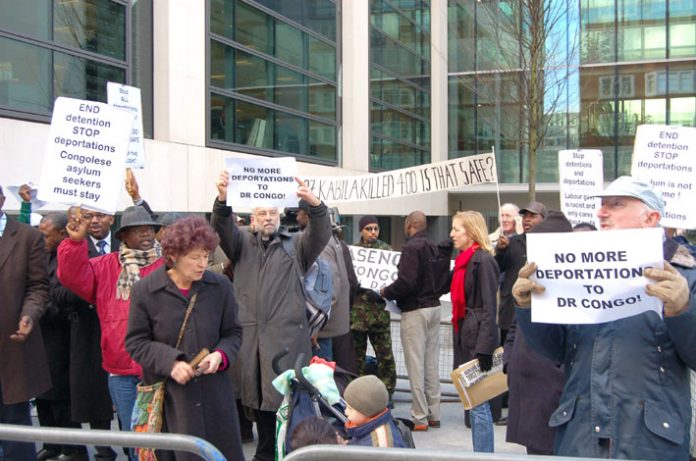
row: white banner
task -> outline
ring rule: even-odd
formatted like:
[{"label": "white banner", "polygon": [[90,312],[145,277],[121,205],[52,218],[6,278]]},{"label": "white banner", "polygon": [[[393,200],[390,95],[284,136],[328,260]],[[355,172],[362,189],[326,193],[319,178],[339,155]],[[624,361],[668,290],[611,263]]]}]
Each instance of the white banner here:
[{"label": "white banner", "polygon": [[247,203],[252,207],[297,207],[299,200],[296,192],[298,186],[294,178],[297,174],[297,167],[294,157],[286,157],[282,158],[256,158],[252,159],[232,158],[225,158],[225,164],[230,176],[229,180],[227,202],[230,206],[239,206],[243,203]]},{"label": "white banner", "polygon": [[662,226],[690,229],[696,228],[696,210],[693,205],[696,201],[696,188],[694,181],[696,170],[696,128],[656,125],[640,125],[637,129],[633,153],[631,175],[642,179],[652,185],[657,191],[661,192],[666,203],[665,213],[660,222]]},{"label": "white banner", "polygon": [[537,264],[537,271],[532,278],[546,288],[543,294],[532,296],[532,322],[563,324],[596,324],[633,316],[646,311],[656,311],[661,317],[662,301],[645,293],[645,285],[653,282],[643,276],[643,270],[648,267],[663,268],[662,239],[665,231],[661,228],[648,228],[592,232],[546,233],[527,233],[527,260]]},{"label": "white banner", "polygon": [[139,88],[112,82],[107,82],[107,100],[109,105],[122,109],[127,110],[135,114],[129,141],[129,145],[126,163],[127,167],[140,169],[144,168],[145,162],[143,125],[142,122],[142,114],[141,93]]},{"label": "white banner", "polygon": [[494,153],[486,153],[452,160],[374,174],[342,177],[309,177],[304,180],[317,197],[326,203],[333,203],[395,198],[404,196],[450,190],[473,185],[498,182]]},{"label": "white banner", "polygon": [[603,159],[601,150],[560,150],[558,159],[559,169],[560,197],[561,210],[573,225],[583,223],[598,224],[597,213],[601,202],[600,198],[590,198],[591,194],[603,191]]},{"label": "white banner", "polygon": [[59,97],[55,102],[49,136],[38,193],[38,198],[43,201],[85,206],[91,209],[111,214],[115,213],[125,174],[125,162],[134,114],[102,103]]}]

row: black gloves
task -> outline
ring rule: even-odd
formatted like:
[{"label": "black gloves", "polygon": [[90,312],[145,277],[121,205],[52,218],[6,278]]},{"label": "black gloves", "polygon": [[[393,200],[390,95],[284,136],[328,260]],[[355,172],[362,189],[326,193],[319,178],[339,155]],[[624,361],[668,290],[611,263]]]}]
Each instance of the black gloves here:
[{"label": "black gloves", "polygon": [[490,370],[491,370],[492,366],[493,357],[489,354],[485,354],[477,353],[476,356],[479,362],[479,366],[481,370],[481,371],[486,372]]}]

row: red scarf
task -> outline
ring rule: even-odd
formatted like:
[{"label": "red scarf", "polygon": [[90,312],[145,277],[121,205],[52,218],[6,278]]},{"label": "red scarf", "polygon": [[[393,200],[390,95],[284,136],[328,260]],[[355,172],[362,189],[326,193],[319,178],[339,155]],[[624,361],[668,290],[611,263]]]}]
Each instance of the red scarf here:
[{"label": "red scarf", "polygon": [[451,321],[453,325],[455,333],[459,331],[458,323],[460,319],[464,319],[466,315],[466,297],[465,292],[466,268],[470,260],[478,248],[480,247],[478,243],[473,243],[471,246],[459,254],[456,259],[455,264],[451,287],[452,317]]}]

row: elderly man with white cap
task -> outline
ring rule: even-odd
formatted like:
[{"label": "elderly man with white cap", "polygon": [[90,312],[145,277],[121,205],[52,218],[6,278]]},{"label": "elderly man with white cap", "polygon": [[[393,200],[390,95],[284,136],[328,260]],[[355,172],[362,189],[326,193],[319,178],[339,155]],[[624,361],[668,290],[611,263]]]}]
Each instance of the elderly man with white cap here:
[{"label": "elderly man with white cap", "polygon": [[[557,325],[532,323],[530,314],[531,292],[542,292],[544,287],[528,278],[537,268],[532,262],[523,267],[512,292],[515,297],[517,320],[531,346],[551,359],[564,363],[566,379],[559,407],[548,423],[557,429],[555,455],[601,458],[689,460],[691,413],[689,381],[689,369],[696,370],[696,262],[690,254],[672,240],[666,238],[663,246],[665,263],[664,270],[646,269],[644,275],[655,281],[646,285],[646,293],[664,302],[663,317],[652,311],[619,320],[594,325]],[[601,231],[638,228],[657,227],[664,212],[664,201],[649,185],[635,178],[625,176],[617,179],[598,195],[603,200],[598,215]]]}]

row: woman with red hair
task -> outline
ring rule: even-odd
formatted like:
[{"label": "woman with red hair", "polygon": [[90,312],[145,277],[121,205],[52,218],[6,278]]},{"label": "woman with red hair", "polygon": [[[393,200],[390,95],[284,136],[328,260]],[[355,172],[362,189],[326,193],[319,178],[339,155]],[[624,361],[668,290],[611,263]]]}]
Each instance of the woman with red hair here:
[{"label": "woman with red hair", "polygon": [[[183,433],[203,438],[217,447],[227,459],[244,460],[234,394],[230,374],[223,371],[234,364],[241,342],[242,330],[238,320],[238,307],[231,284],[227,278],[206,270],[210,253],[218,244],[218,236],[201,217],[191,217],[178,220],[168,228],[161,245],[166,265],[136,283],[133,289],[126,344],[126,349],[143,368],[143,384],[152,384],[167,377],[165,392],[163,432]],[[180,460],[199,459],[193,454],[156,451],[159,460],[175,459]],[[175,347],[189,304],[193,304],[179,347]],[[190,361],[204,349],[210,350],[196,366],[190,366]]]}]

